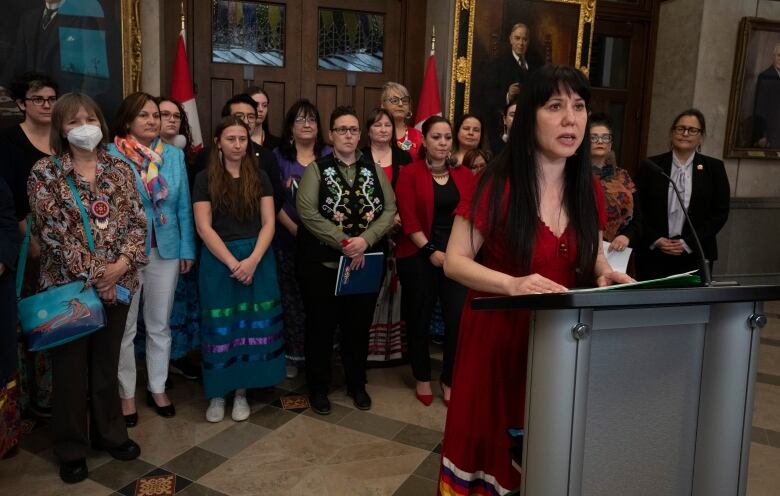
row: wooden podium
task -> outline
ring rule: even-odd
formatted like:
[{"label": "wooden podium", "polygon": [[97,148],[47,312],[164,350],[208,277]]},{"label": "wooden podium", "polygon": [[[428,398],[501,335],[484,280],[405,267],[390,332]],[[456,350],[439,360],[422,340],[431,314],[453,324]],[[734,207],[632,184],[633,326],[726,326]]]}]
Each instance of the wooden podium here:
[{"label": "wooden podium", "polygon": [[530,309],[531,314],[521,496],[694,496],[745,495],[746,487],[760,328],[767,322],[763,312],[763,301],[780,300],[780,286],[735,286],[674,289],[642,289],[475,299],[474,310]]}]

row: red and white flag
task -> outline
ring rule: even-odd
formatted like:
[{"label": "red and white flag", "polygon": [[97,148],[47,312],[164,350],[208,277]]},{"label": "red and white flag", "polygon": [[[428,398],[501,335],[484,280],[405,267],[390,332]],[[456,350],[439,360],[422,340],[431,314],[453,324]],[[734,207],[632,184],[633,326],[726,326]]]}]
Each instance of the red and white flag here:
[{"label": "red and white flag", "polygon": [[171,97],[181,103],[186,113],[190,126],[192,138],[192,146],[194,150],[198,151],[203,147],[203,142],[196,104],[194,89],[186,51],[186,41],[185,31],[182,30],[179,37],[172,78],[172,82]]},{"label": "red and white flag", "polygon": [[423,122],[430,117],[434,115],[442,115],[435,61],[433,50],[431,52],[425,72],[415,119],[415,128],[421,129]]}]

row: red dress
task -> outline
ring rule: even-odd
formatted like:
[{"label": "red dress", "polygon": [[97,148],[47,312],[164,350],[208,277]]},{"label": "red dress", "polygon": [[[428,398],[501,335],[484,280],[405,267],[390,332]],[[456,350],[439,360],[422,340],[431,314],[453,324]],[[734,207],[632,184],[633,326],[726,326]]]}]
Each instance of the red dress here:
[{"label": "red dress", "polygon": [[[469,289],[461,320],[451,399],[446,422],[439,482],[439,494],[446,496],[477,495],[503,495],[520,486],[520,474],[512,465],[508,451],[511,445],[506,428],[523,428],[529,329],[529,312],[524,310],[500,311],[475,311],[471,309],[471,300],[476,297],[494,295]],[[568,225],[560,239],[540,220],[537,228],[530,273],[537,273],[567,287],[575,285],[576,243],[573,230]],[[485,239],[481,251],[481,264],[492,269],[517,276],[525,275],[509,264],[504,250],[502,232]],[[487,213],[488,195],[484,195],[472,223],[484,236],[487,232]],[[606,222],[603,194],[597,180],[594,186],[601,230]],[[470,219],[470,198],[463,198],[454,214]],[[507,183],[504,194],[505,200],[509,189]]]}]

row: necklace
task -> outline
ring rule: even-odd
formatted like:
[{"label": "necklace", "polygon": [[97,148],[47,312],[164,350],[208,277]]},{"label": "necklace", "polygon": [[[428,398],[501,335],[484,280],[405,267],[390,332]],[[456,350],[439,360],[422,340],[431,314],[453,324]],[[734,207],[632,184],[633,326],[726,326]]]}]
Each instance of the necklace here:
[{"label": "necklace", "polygon": [[408,135],[408,128],[406,128],[404,132],[404,135],[402,140],[398,140],[398,142],[402,150],[407,151],[412,147],[413,143],[409,140]]}]

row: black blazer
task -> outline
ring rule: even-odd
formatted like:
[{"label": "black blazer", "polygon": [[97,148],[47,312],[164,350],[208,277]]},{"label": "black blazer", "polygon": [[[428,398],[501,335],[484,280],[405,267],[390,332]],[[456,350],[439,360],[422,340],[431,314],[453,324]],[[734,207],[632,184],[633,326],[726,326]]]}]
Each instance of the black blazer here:
[{"label": "black blazer", "polygon": [[[706,257],[711,261],[717,260],[717,250],[716,235],[726,223],[729,214],[730,198],[730,187],[723,161],[711,157],[696,153],[692,165],[692,191],[688,210],[691,220],[699,236]],[[642,226],[643,238],[642,249],[646,249],[660,237],[669,237],[668,226],[668,180],[648,167],[640,167],[636,183],[639,194],[640,206],[642,213]],[[671,175],[672,159],[672,151],[648,159],[657,164],[667,174]],[[692,250],[696,249],[695,240],[686,222],[683,227],[681,237]]]},{"label": "black blazer", "polygon": [[6,267],[0,278],[0,385],[4,386],[16,370],[17,361],[16,310],[15,279],[15,271],[18,253],[18,226],[14,206],[14,198],[10,189],[2,178],[0,178],[0,262]]}]

